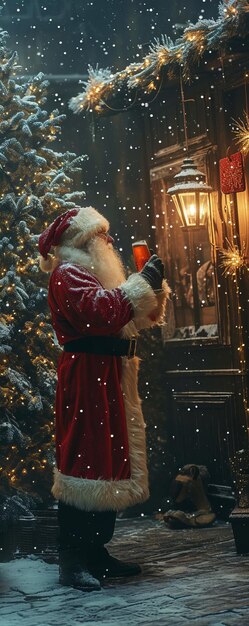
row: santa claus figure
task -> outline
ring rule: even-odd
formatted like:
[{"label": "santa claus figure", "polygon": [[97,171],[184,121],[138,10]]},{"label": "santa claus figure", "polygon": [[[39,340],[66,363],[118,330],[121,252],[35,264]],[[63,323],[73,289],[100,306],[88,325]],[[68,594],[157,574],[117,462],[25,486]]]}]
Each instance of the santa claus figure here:
[{"label": "santa claus figure", "polygon": [[142,572],[138,564],[121,562],[110,555],[105,546],[113,536],[116,512],[148,499],[148,478],[146,462],[145,431],[140,399],[137,388],[138,360],[135,355],[136,341],[139,330],[160,322],[164,315],[167,287],[163,277],[163,264],[157,255],[153,255],[141,272],[133,274],[126,279],[124,268],[109,233],[109,222],[92,207],[74,208],[59,216],[39,237],[40,266],[43,271],[50,272],[48,299],[54,330],[63,349],[58,363],[58,381],[56,395],[56,452],[57,468],[54,475],[53,494],[58,501],[59,539],[59,567],[61,583],[88,591],[100,589],[100,579],[104,576],[130,576]]}]

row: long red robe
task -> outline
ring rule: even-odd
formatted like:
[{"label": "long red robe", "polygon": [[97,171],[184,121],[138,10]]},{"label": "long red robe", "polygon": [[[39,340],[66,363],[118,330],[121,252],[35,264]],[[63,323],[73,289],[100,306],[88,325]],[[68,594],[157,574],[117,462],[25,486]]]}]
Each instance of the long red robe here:
[{"label": "long red robe", "polygon": [[[122,361],[121,357],[81,353],[62,352],[58,367],[58,381],[56,397],[56,456],[58,469],[65,475],[91,479],[127,479],[130,475],[129,452],[124,403],[121,389]],[[134,314],[131,304],[120,289],[104,290],[96,278],[82,267],[63,263],[58,266],[51,275],[48,298],[52,316],[52,322],[60,345],[86,335],[117,335],[123,326],[128,323]]]},{"label": "long red robe", "polygon": [[[140,400],[137,389],[138,359],[94,354],[63,352],[59,358],[56,400],[56,450],[57,468],[52,492],[56,498],[84,510],[119,510],[148,498],[148,484],[144,424]],[[137,333],[133,318],[145,327],[152,324],[148,319],[149,312],[157,310],[159,316],[158,299],[144,279],[134,274],[120,287],[110,290],[104,289],[95,276],[82,266],[64,261],[53,270],[50,278],[48,299],[52,317],[52,322],[60,345],[86,335],[131,336],[131,329]]]}]

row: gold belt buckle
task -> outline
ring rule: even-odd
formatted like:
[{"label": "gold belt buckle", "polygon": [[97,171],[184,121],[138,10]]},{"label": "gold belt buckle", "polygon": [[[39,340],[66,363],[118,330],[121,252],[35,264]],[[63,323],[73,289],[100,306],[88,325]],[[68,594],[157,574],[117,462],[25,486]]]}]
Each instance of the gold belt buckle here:
[{"label": "gold belt buckle", "polygon": [[132,337],[130,341],[128,353],[128,359],[130,359],[134,357],[136,353],[137,338],[136,337]]}]

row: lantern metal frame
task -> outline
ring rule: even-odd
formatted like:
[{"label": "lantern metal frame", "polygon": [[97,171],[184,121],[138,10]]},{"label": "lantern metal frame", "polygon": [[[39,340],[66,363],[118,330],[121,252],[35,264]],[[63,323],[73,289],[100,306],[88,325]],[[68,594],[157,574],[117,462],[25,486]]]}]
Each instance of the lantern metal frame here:
[{"label": "lantern metal frame", "polygon": [[[192,158],[188,156],[183,161],[181,170],[174,178],[176,184],[169,188],[167,193],[172,197],[181,221],[181,228],[187,232],[189,243],[189,261],[192,281],[194,308],[194,323],[196,331],[200,326],[201,321],[200,316],[200,307],[198,286],[197,279],[197,261],[196,256],[195,231],[206,228],[208,217],[210,210],[210,195],[213,188],[206,183],[206,177],[197,167]],[[206,195],[206,211],[201,211],[201,196]],[[192,204],[194,204],[194,210],[191,215],[190,207],[187,206],[187,198],[188,200],[192,197]]]},{"label": "lantern metal frame", "polygon": [[[191,157],[188,157],[183,160],[181,171],[175,175],[174,180],[176,181],[175,185],[168,189],[168,194],[172,197],[183,227],[187,229],[198,228],[205,226],[208,218],[208,213],[210,209],[210,195],[212,191],[212,187],[205,182],[205,174],[198,170],[196,165]],[[206,196],[206,210],[202,212],[201,196]],[[187,204],[192,195],[192,200],[191,204],[194,204],[194,211],[191,217],[191,211]]]}]

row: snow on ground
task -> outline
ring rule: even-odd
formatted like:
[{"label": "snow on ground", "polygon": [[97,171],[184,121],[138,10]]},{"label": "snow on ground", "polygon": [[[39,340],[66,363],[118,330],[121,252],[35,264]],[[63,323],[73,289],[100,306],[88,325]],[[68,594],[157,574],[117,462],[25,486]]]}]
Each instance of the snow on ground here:
[{"label": "snow on ground", "polygon": [[249,557],[239,557],[236,553],[230,525],[216,526],[208,529],[176,531],[169,530],[164,525],[153,520],[123,520],[117,524],[117,530],[110,551],[125,560],[138,560],[143,568],[143,574],[133,579],[105,581],[101,592],[85,593],[58,585],[58,565],[47,563],[33,556],[0,564],[1,597],[0,602],[0,612],[1,626],[91,626],[100,624],[106,626],[249,626]]}]

